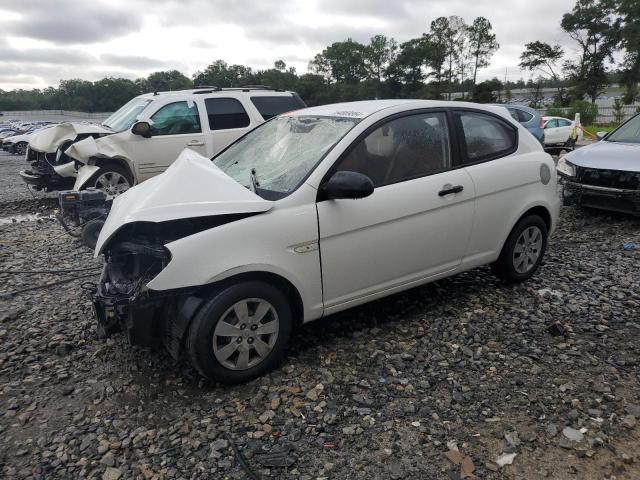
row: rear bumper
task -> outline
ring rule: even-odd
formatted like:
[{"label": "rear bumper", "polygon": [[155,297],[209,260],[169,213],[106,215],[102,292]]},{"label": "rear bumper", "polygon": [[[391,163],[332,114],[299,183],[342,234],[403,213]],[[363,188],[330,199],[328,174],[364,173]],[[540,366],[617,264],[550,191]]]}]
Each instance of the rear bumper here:
[{"label": "rear bumper", "polygon": [[587,185],[571,181],[564,177],[562,182],[563,186],[563,192],[562,196],[564,205],[579,205],[588,207],[634,214],[640,216],[640,190],[633,190]]}]

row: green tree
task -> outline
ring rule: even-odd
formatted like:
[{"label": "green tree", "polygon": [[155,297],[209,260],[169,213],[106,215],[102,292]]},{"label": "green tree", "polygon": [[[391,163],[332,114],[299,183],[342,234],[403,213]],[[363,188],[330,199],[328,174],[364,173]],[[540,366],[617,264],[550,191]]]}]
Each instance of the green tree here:
[{"label": "green tree", "polygon": [[613,62],[612,55],[619,42],[619,34],[620,20],[614,16],[616,2],[619,0],[577,0],[573,10],[562,17],[561,26],[579,46],[580,52],[576,61],[569,61],[565,63],[565,69],[569,74],[575,85],[575,89],[578,97],[587,95],[593,104],[608,82],[606,71],[606,60]]},{"label": "green tree", "polygon": [[339,83],[356,84],[361,80],[365,78],[367,74],[365,64],[365,52],[366,48],[363,44],[356,42],[350,38],[345,41],[340,42],[336,42],[326,48],[319,54],[314,59],[310,64],[313,72],[324,76]]},{"label": "green tree", "polygon": [[631,104],[639,97],[638,84],[640,77],[640,2],[637,0],[618,0],[618,12],[621,17],[622,23],[621,35],[622,45],[625,51],[623,79],[626,89],[624,100],[626,104]]},{"label": "green tree", "polygon": [[448,17],[439,17],[431,23],[430,31],[428,35],[429,40],[441,56],[442,54],[444,70],[441,74],[447,80],[447,98],[451,100],[453,81],[456,75],[456,71],[460,57],[462,56],[466,38],[467,29],[463,19],[458,16],[452,16]]},{"label": "green tree", "polygon": [[177,70],[170,70],[168,71],[160,71],[151,73],[147,78],[140,82],[141,86],[145,92],[170,91],[188,89],[193,87],[193,81]]},{"label": "green tree", "polygon": [[558,84],[557,103],[562,106],[566,103],[565,90],[558,73],[558,63],[564,57],[564,52],[560,45],[553,45],[539,41],[534,41],[526,44],[525,49],[520,57],[520,68],[524,70],[540,72]]},{"label": "green tree", "polygon": [[193,84],[197,86],[200,85],[207,85],[216,86],[222,88],[227,87],[236,87],[255,83],[255,78],[251,68],[240,65],[228,65],[224,60],[217,60],[201,71],[196,72],[193,77]]},{"label": "green tree", "polygon": [[366,71],[367,78],[376,81],[376,96],[380,98],[381,85],[383,77],[390,64],[394,61],[397,55],[398,46],[396,41],[392,38],[390,39],[383,35],[376,35],[370,39],[370,43],[364,47],[364,64]]},{"label": "green tree", "polygon": [[493,31],[490,21],[484,17],[477,17],[467,29],[469,41],[470,56],[473,60],[473,85],[476,86],[477,73],[479,69],[487,67],[493,54],[498,50],[499,44],[496,39],[496,35]]}]

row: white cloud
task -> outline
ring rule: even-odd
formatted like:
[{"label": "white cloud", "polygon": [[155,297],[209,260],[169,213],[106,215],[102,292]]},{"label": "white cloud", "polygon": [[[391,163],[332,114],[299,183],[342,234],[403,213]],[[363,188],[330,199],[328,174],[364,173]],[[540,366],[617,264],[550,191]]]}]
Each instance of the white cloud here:
[{"label": "white cloud", "polygon": [[1,89],[43,87],[57,84],[61,77],[96,79],[104,72],[125,72],[128,77],[143,76],[160,69],[177,69],[190,76],[217,59],[258,68],[270,67],[280,57],[300,72],[306,72],[309,60],[330,43],[351,37],[359,41],[366,41],[375,34],[382,33],[401,42],[420,35],[429,28],[430,22],[439,16],[460,15],[469,23],[477,16],[485,16],[491,21],[501,46],[490,67],[480,72],[480,79],[496,76],[503,78],[506,70],[511,80],[524,76],[517,67],[524,43],[535,40],[570,43],[559,27],[561,16],[572,8],[574,0],[514,0],[497,2],[493,0],[449,0],[445,2],[429,0],[263,0],[250,2],[238,0],[95,0],[89,2],[62,0],[47,2],[36,0],[3,0],[0,22],[5,41],[0,38],[0,61],[10,63],[17,74],[13,76],[4,71],[0,81]]}]

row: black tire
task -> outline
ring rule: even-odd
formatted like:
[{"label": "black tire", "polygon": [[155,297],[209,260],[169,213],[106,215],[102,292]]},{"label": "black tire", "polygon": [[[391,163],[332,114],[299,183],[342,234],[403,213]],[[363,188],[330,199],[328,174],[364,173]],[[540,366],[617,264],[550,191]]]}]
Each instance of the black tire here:
[{"label": "black tire", "polygon": [[104,224],[103,220],[94,219],[86,223],[83,227],[81,233],[81,238],[85,246],[86,246],[92,250],[95,250],[96,245],[99,234]]},{"label": "black tire", "polygon": [[[229,385],[243,382],[261,375],[277,366],[284,355],[292,329],[292,311],[289,301],[280,289],[262,282],[254,281],[248,281],[229,286],[218,292],[198,310],[191,323],[187,335],[186,348],[190,361],[199,373],[207,379]],[[279,330],[275,343],[270,351],[260,363],[244,370],[234,370],[226,367],[219,362],[214,353],[213,346],[213,337],[216,326],[222,320],[222,316],[234,305],[242,300],[255,298],[264,299],[272,305],[277,314],[279,325]]]},{"label": "black tire", "polygon": [[[99,170],[91,177],[83,187],[83,189],[93,187],[103,191],[107,194],[108,197],[116,197],[119,193],[112,191],[107,191],[99,185],[99,182],[104,175],[115,174],[123,178],[127,183],[126,189],[133,187],[133,180],[125,167],[117,163],[107,163],[100,166]],[[121,193],[123,193],[124,189]]]},{"label": "black tire", "polygon": [[17,155],[25,155],[26,153],[27,146],[27,142],[19,142],[15,145],[14,150]]},{"label": "black tire", "polygon": [[[531,215],[521,219],[514,227],[508,237],[497,261],[491,264],[491,268],[494,274],[507,283],[520,283],[532,277],[536,272],[544,256],[546,249],[548,238],[548,231],[547,226],[543,219],[537,215]],[[531,227],[536,227],[540,230],[542,237],[542,242],[537,260],[532,265],[526,272],[520,272],[516,270],[514,259],[514,251],[518,240],[525,230]]]}]

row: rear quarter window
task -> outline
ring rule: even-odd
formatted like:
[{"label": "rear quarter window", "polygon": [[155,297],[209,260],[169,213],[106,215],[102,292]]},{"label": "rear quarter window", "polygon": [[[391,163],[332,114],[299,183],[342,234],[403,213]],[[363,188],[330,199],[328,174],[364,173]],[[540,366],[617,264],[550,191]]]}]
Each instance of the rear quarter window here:
[{"label": "rear quarter window", "polygon": [[290,95],[288,96],[252,96],[251,101],[264,119],[267,120],[282,113],[303,108],[306,106],[298,96]]},{"label": "rear quarter window", "polygon": [[462,132],[462,146],[465,153],[463,163],[475,163],[508,155],[516,150],[518,140],[516,128],[495,116],[477,112],[458,112],[457,115]]},{"label": "rear quarter window", "polygon": [[533,115],[529,113],[522,110],[518,110],[517,112],[518,114],[518,118],[519,122],[524,123],[526,123],[530,121],[533,117]]}]

